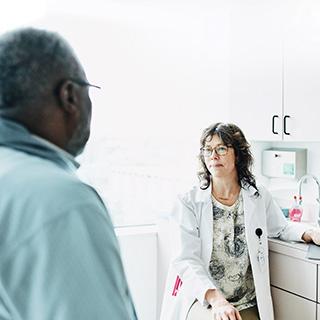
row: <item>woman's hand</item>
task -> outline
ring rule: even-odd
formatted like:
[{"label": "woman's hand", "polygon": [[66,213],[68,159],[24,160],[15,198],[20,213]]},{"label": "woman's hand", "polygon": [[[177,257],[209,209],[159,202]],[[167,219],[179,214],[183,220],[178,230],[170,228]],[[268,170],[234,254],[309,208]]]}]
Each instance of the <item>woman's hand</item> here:
[{"label": "woman's hand", "polygon": [[311,229],[304,232],[302,236],[302,240],[304,240],[306,242],[312,242],[316,244],[316,245],[320,245],[320,228],[313,228],[315,229]]},{"label": "woman's hand", "polygon": [[238,310],[231,304],[227,301],[219,290],[215,289],[211,289],[206,292],[206,293],[205,297],[208,302],[209,304],[210,302],[213,317],[212,320],[242,320],[242,319]]},{"label": "woman's hand", "polygon": [[213,306],[212,304],[212,309],[213,320],[242,320],[242,319],[238,310],[232,305],[227,301],[219,300],[221,301],[217,301]]}]

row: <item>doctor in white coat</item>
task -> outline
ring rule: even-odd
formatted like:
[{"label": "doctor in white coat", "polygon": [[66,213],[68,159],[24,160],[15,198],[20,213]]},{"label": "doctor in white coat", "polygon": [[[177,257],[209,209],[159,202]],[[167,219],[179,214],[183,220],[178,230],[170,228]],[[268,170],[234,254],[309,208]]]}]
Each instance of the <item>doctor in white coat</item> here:
[{"label": "doctor in white coat", "polygon": [[290,240],[320,243],[320,228],[307,229],[298,223],[289,223],[266,189],[262,187],[257,187],[255,179],[251,171],[253,160],[249,145],[242,132],[236,125],[217,123],[204,130],[201,140],[200,167],[198,174],[200,181],[200,187],[195,187],[180,198],[174,211],[174,220],[179,241],[177,255],[172,261],[168,275],[160,320],[274,320],[269,278],[268,255],[268,237],[278,237],[284,240]]}]

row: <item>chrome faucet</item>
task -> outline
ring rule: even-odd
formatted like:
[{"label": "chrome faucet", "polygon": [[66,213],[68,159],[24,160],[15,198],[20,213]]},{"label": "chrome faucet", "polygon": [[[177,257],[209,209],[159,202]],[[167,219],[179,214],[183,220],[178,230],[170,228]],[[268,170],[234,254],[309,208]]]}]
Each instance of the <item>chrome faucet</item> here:
[{"label": "chrome faucet", "polygon": [[320,183],[316,176],[309,174],[305,174],[307,175],[302,176],[299,181],[298,183],[299,195],[299,199],[301,196],[302,183],[309,178],[313,179],[316,183],[318,188],[318,198],[316,198],[316,202],[317,201],[319,205],[318,222],[319,227],[320,225]]}]

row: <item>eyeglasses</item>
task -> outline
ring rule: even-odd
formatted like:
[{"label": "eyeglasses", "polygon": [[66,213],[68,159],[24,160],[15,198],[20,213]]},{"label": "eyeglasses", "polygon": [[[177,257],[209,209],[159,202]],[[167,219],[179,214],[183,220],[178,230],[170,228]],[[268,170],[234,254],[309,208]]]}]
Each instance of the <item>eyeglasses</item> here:
[{"label": "eyeglasses", "polygon": [[78,79],[71,78],[67,79],[81,86],[86,86],[93,87],[99,89],[101,89],[101,87],[87,82],[87,81],[82,80]]},{"label": "eyeglasses", "polygon": [[202,154],[204,157],[208,157],[212,156],[212,155],[214,151],[216,155],[223,156],[227,154],[228,152],[228,148],[232,147],[230,146],[220,145],[216,147],[212,149],[213,148],[209,148],[205,147],[200,149]]},{"label": "eyeglasses", "polygon": [[98,89],[101,89],[101,87],[90,83],[86,81],[80,79],[72,78],[66,78],[62,80],[61,80],[55,88],[54,90],[54,94],[55,96],[59,96],[59,92],[61,87],[65,81],[69,81],[74,82],[74,83],[79,85],[80,86],[86,86]]}]

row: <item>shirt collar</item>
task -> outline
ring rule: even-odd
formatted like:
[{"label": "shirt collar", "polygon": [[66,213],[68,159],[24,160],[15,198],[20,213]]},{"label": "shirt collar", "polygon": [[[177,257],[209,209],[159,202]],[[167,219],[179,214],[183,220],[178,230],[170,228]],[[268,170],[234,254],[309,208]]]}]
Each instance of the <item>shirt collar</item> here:
[{"label": "shirt collar", "polygon": [[62,159],[64,159],[69,168],[73,170],[78,168],[81,166],[80,165],[71,154],[54,144],[47,140],[39,136],[32,134],[31,135],[32,137],[37,140],[41,143],[46,146],[60,155]]}]

